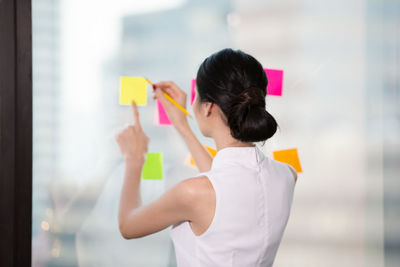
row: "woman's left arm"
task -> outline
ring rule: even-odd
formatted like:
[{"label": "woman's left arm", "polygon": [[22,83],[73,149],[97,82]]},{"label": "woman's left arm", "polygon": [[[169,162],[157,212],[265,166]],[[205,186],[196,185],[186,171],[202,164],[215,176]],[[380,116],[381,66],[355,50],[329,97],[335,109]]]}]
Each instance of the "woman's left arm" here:
[{"label": "woman's left arm", "polygon": [[125,175],[120,202],[119,213],[119,229],[122,236],[126,239],[138,238],[158,232],[178,222],[192,219],[195,211],[193,208],[199,201],[200,194],[194,189],[199,186],[199,178],[190,178],[182,181],[168,190],[155,201],[145,206],[141,206],[140,193],[140,175],[141,165],[133,162],[126,162]]},{"label": "woman's left arm", "polygon": [[134,211],[142,205],[141,200],[140,189],[141,173],[144,163],[140,160],[133,160],[125,159],[125,168],[124,179],[120,198],[118,219],[119,223],[119,228],[122,235],[126,238],[125,230],[127,223],[129,226],[129,218]]},{"label": "woman's left arm", "polygon": [[162,196],[152,203],[143,207],[141,205],[140,188],[141,174],[149,141],[150,140],[143,131],[140,122],[137,107],[133,100],[132,105],[134,120],[134,125],[129,125],[119,133],[116,137],[118,143],[125,160],[125,167],[124,180],[120,199],[118,219],[120,232],[125,239],[137,238],[157,232],[169,226],[178,222],[191,219],[194,211],[193,207],[197,203],[199,194],[194,189],[199,179],[193,178],[184,180],[165,192]]}]

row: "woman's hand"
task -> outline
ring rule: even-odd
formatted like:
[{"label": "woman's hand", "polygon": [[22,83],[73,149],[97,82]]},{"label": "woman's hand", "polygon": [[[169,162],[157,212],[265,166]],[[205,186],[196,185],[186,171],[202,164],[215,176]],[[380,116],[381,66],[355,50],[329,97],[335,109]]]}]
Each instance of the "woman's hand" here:
[{"label": "woman's hand", "polygon": [[135,101],[133,99],[131,106],[132,106],[134,121],[134,125],[128,125],[118,133],[115,137],[118,143],[121,152],[125,160],[142,163],[144,164],[146,154],[148,150],[148,144],[150,140],[148,136],[144,132],[141,126],[139,115]]},{"label": "woman's hand", "polygon": [[159,99],[161,102],[171,122],[177,129],[179,131],[183,130],[186,127],[188,127],[187,115],[178,108],[167,99],[163,93],[164,92],[173,98],[179,104],[186,109],[187,94],[177,86],[174,82],[170,81],[163,81],[158,83],[154,83],[153,86],[155,90],[154,92],[153,99]]}]

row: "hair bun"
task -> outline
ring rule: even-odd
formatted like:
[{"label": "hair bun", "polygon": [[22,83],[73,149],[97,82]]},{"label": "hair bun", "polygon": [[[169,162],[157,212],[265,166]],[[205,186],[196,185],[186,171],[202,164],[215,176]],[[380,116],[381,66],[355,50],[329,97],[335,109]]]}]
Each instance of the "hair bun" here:
[{"label": "hair bun", "polygon": [[244,142],[257,142],[266,140],[274,135],[277,129],[277,123],[273,116],[265,109],[265,96],[262,90],[256,87],[248,87],[233,99],[228,111],[228,123],[230,127],[232,136],[235,138]]},{"label": "hair bun", "polygon": [[260,88],[259,88],[252,86],[243,90],[237,97],[238,98],[233,101],[241,102],[245,105],[252,105],[265,107],[265,96]]}]

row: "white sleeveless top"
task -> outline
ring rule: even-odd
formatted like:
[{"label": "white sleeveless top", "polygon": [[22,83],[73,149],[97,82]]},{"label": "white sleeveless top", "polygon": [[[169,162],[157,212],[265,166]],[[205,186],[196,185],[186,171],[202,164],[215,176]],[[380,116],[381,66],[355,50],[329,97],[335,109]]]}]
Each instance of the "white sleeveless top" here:
[{"label": "white sleeveless top", "polygon": [[215,212],[212,222],[205,232],[198,236],[193,233],[189,221],[184,221],[174,225],[170,231],[170,235],[174,245],[177,265],[179,267],[255,267],[260,266],[265,267],[272,266],[285,229],[288,221],[293,198],[296,172],[290,165],[276,161],[264,155],[262,151],[256,146],[250,147],[227,147],[219,150],[213,160],[210,171],[200,173],[197,177],[206,175],[213,186],[216,196],[216,203]]}]

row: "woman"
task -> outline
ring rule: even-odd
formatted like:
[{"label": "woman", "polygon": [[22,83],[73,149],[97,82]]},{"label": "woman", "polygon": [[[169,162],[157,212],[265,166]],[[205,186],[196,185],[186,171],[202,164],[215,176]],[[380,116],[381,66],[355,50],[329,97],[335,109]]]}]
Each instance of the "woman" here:
[{"label": "woman", "polygon": [[142,237],[162,230],[172,225],[171,236],[174,244],[178,266],[272,266],[278,248],[289,217],[297,175],[294,169],[286,164],[278,162],[266,156],[262,152],[253,142],[264,141],[273,136],[277,128],[276,120],[265,109],[267,78],[262,66],[255,58],[239,50],[223,49],[205,59],[198,71],[196,79],[196,95],[193,105],[194,116],[203,135],[214,139],[216,145],[217,153],[213,159],[194,135],[189,126],[186,115],[165,98],[162,91],[166,92],[182,106],[186,108],[186,94],[174,82],[162,82],[154,84],[155,92],[153,98],[161,101],[171,121],[185,141],[201,173],[197,176],[182,181],[164,193],[158,200],[144,207],[140,206],[139,186],[141,169],[144,163],[149,139],[142,130],[136,105],[132,103],[136,125],[126,127],[117,137],[120,149],[126,159],[125,178],[120,201],[119,220],[120,232],[125,239]]}]

